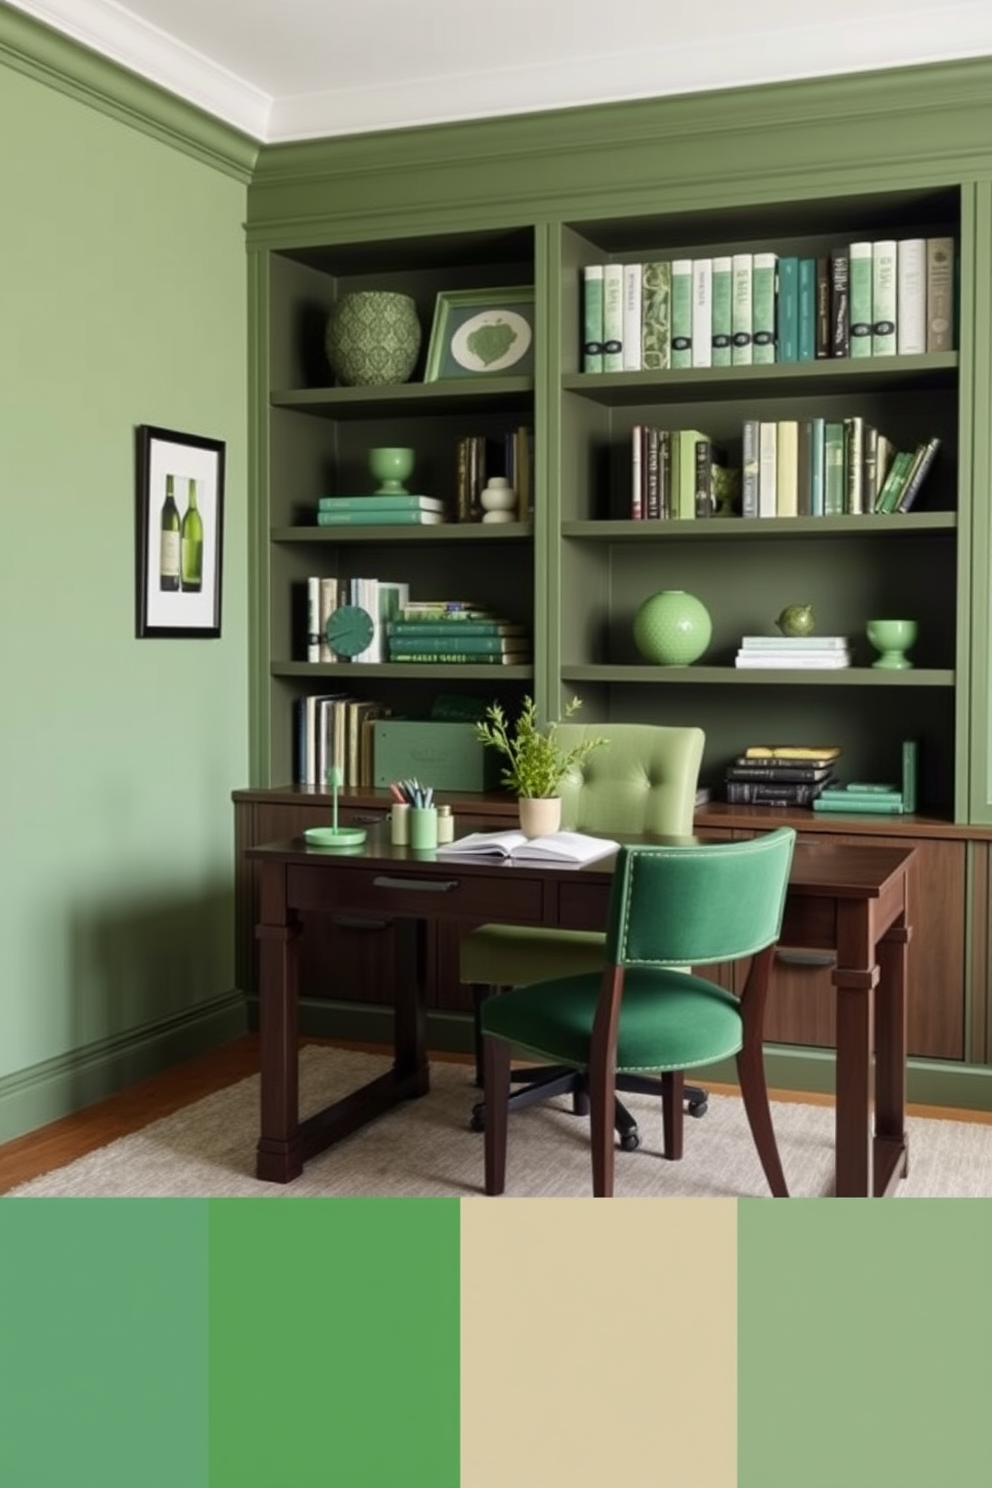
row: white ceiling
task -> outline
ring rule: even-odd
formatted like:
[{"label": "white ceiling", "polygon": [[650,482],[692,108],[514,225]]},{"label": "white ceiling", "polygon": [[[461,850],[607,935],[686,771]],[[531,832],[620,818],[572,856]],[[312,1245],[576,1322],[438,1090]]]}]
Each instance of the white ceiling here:
[{"label": "white ceiling", "polygon": [[913,0],[149,0],[147,0],[6,0],[12,5],[263,142],[270,143],[725,87],[992,54],[992,0],[920,4]]}]

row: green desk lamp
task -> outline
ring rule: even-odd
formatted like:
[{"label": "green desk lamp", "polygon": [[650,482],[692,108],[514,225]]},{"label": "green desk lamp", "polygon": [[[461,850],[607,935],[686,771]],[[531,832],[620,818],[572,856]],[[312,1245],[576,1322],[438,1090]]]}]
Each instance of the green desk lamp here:
[{"label": "green desk lamp", "polygon": [[350,827],[342,827],[338,825],[338,790],[343,783],[341,767],[331,766],[327,770],[327,783],[332,791],[333,824],[329,827],[314,827],[305,830],[304,836],[309,845],[335,849],[347,849],[359,847],[365,842],[367,835],[366,828]]}]

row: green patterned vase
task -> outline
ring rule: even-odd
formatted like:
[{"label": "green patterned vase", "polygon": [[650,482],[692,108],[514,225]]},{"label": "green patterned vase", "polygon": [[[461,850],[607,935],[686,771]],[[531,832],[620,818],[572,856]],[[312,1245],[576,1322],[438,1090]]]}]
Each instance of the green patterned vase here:
[{"label": "green patterned vase", "polygon": [[634,639],[638,650],[648,661],[658,665],[683,666],[693,664],[705,651],[712,636],[712,625],[709,613],[700,600],[685,591],[662,591],[646,599],[636,613],[633,624]]},{"label": "green patterned vase", "polygon": [[409,379],[415,367],[421,343],[421,328],[414,300],[408,295],[383,291],[358,291],[343,295],[333,307],[328,320],[325,345],[329,363],[338,383],[347,386],[372,386],[403,383]]}]

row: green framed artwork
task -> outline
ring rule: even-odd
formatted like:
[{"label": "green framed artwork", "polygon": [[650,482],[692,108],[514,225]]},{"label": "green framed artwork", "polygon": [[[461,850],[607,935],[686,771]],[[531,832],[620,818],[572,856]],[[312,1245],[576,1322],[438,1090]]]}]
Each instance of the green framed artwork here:
[{"label": "green framed artwork", "polygon": [[425,372],[424,382],[498,374],[534,375],[534,286],[509,286],[503,288],[440,292],[437,297]]}]

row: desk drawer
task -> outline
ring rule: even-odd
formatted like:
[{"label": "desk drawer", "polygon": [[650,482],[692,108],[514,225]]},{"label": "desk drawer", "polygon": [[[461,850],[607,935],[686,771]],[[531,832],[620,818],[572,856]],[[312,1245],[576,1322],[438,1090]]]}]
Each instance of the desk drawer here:
[{"label": "desk drawer", "polygon": [[351,869],[332,874],[322,867],[292,866],[287,877],[288,902],[296,909],[359,913],[387,916],[460,918],[474,921],[505,918],[514,923],[542,923],[545,917],[545,892],[541,879],[522,876],[514,869],[508,867],[497,886],[492,879],[457,872],[427,873],[414,865],[397,864],[387,869]]},{"label": "desk drawer", "polygon": [[563,928],[582,930],[605,931],[608,917],[610,893],[610,884],[594,884],[577,882],[562,884],[559,889],[561,922]]}]

